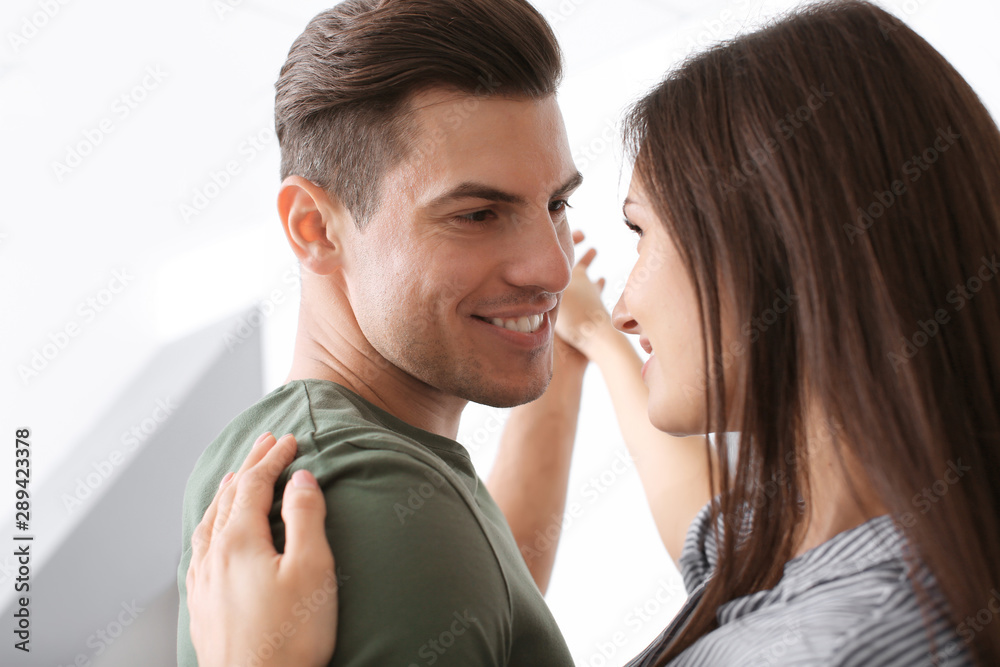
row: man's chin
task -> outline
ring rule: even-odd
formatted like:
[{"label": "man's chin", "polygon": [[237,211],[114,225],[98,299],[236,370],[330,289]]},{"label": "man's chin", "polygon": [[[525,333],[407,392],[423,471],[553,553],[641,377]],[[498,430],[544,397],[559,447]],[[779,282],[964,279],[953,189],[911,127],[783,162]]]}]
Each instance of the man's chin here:
[{"label": "man's chin", "polygon": [[546,374],[536,374],[534,378],[522,376],[515,381],[504,381],[490,382],[486,380],[480,382],[477,387],[470,389],[465,397],[469,401],[493,407],[504,408],[514,407],[534,401],[543,395],[551,380],[552,374],[551,367]]}]

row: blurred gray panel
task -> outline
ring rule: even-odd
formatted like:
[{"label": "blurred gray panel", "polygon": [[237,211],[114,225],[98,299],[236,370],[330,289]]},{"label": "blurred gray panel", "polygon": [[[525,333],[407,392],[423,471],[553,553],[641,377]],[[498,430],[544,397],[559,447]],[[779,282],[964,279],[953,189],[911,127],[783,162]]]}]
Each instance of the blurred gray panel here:
[{"label": "blurred gray panel", "polygon": [[[59,665],[140,665],[147,667],[175,665],[176,609],[176,571],[180,556],[182,497],[188,477],[202,451],[234,417],[261,398],[264,385],[259,327],[245,327],[240,338],[233,339],[239,318],[235,317],[166,346],[142,369],[91,433],[86,434],[54,476],[33,494],[32,532],[37,536],[32,548],[43,556],[32,562],[30,600],[31,637],[29,654],[14,649],[11,634],[16,603],[11,586],[5,586],[4,613],[7,640],[0,650],[0,664],[53,667]],[[141,430],[144,423],[149,434],[123,458],[122,451],[130,425]]]}]

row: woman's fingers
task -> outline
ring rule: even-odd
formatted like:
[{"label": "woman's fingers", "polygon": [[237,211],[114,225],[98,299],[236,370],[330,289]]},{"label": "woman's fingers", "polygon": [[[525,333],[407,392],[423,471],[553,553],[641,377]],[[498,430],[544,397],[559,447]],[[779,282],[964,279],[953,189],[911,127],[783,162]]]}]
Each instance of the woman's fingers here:
[{"label": "woman's fingers", "polygon": [[229,471],[223,478],[214,498],[192,534],[191,541],[192,553],[186,577],[186,586],[190,597],[195,589],[196,576],[205,568],[205,562],[212,538],[216,532],[216,520],[220,498],[227,493],[232,493],[231,482],[235,474]]},{"label": "woman's fingers", "polygon": [[[189,577],[203,561],[211,543],[212,537],[220,531],[227,523],[239,488],[236,479],[263,460],[274,448],[277,443],[268,431],[259,436],[237,473],[229,472],[223,478],[215,496],[192,535],[192,556],[189,568]],[[270,486],[271,494],[268,501],[273,497],[273,480]],[[290,454],[294,458],[294,448]],[[288,457],[287,451],[282,455]],[[286,462],[282,467],[287,466]]]},{"label": "woman's fingers", "polygon": [[324,523],[327,511],[325,498],[314,476],[308,470],[298,470],[292,476],[284,490],[281,513],[285,526],[286,542],[281,567],[291,567],[297,570],[305,566],[318,571],[333,570],[333,556],[328,542]]},{"label": "woman's fingers", "polygon": [[240,468],[238,472],[243,472],[260,461],[270,449],[276,441],[271,432],[265,432],[258,437]]},{"label": "woman's fingers", "polygon": [[280,475],[294,459],[297,449],[297,444],[293,435],[287,434],[271,446],[259,462],[237,474],[231,483],[235,489],[229,521],[233,523],[234,534],[241,536],[258,533],[269,532],[268,514],[272,504],[275,483]]},{"label": "woman's fingers", "polygon": [[588,249],[580,259],[577,265],[587,268],[591,263],[597,253],[596,248],[592,248]]},{"label": "woman's fingers", "polygon": [[216,531],[216,523],[220,499],[225,495],[234,493],[228,486],[236,473],[230,472],[224,476],[214,497],[198,525],[193,532],[191,540],[192,550],[192,556],[189,568],[189,575],[204,558],[212,538]]},{"label": "woman's fingers", "polygon": [[253,466],[260,462],[276,444],[275,437],[268,432],[260,436],[255,442],[240,468],[234,476],[231,482],[223,485],[218,495],[218,507],[216,513],[213,535],[224,527],[228,521],[231,510],[236,497],[237,485],[244,474]]},{"label": "woman's fingers", "polygon": [[[211,504],[192,534],[191,541],[192,553],[186,577],[186,585],[188,590],[192,590],[196,571],[200,571],[210,542],[217,505],[218,497],[218,492]],[[227,481],[228,474],[223,482]]]},{"label": "woman's fingers", "polygon": [[[291,616],[300,600],[310,598],[308,623],[297,617],[293,632],[283,635],[267,664],[284,665],[327,664],[335,646],[337,621],[338,583],[324,524],[326,513],[325,498],[312,474],[302,469],[291,476],[283,494],[282,515],[286,528],[285,553],[278,555],[271,534],[269,515],[277,479],[295,458],[298,443],[290,433],[280,439],[264,438],[249,454],[238,472],[220,488],[199,528],[214,538],[197,547],[187,574],[187,602],[190,618],[190,631],[199,664],[223,667],[244,663],[247,656],[260,648],[260,638],[272,635],[277,627],[292,627]],[[324,593],[319,604],[317,590]]]}]

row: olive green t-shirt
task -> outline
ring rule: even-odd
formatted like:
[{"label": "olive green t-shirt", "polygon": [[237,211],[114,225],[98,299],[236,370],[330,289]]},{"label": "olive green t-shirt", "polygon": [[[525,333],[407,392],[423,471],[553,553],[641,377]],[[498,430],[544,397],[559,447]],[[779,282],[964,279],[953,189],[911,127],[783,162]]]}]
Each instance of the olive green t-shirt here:
[{"label": "olive green t-shirt", "polygon": [[[291,473],[303,467],[315,475],[327,499],[326,534],[334,553],[339,584],[339,615],[335,656],[329,665],[379,667],[573,666],[572,658],[554,619],[523,560],[504,517],[476,473],[465,447],[451,439],[411,426],[344,387],[326,380],[296,380],[276,389],[231,421],[199,459],[186,487],[183,510],[183,553],[178,571],[180,606],[178,633],[178,662],[181,667],[197,665],[189,631],[185,581],[190,555],[190,538],[226,472],[238,469],[256,438],[265,431],[295,434],[299,456],[277,482],[270,520],[277,549],[283,550],[285,532],[280,517],[282,491]],[[307,618],[308,601],[295,617]],[[267,658],[269,649],[262,644],[259,654]],[[255,665],[249,654],[243,661]]]}]

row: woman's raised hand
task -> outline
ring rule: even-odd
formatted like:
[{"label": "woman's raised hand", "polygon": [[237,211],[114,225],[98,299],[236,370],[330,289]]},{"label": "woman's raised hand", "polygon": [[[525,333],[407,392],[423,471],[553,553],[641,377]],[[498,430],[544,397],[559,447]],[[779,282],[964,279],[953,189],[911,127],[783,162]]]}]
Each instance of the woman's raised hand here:
[{"label": "woman's raised hand", "polygon": [[[595,348],[603,333],[613,329],[610,314],[600,298],[605,281],[603,277],[595,281],[591,281],[586,272],[597,253],[596,248],[591,248],[586,251],[573,268],[571,282],[564,292],[555,325],[555,334],[593,361]],[[573,233],[573,242],[579,244],[584,238],[583,232],[576,229]]]}]

